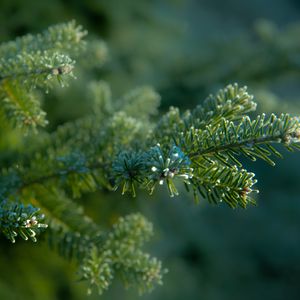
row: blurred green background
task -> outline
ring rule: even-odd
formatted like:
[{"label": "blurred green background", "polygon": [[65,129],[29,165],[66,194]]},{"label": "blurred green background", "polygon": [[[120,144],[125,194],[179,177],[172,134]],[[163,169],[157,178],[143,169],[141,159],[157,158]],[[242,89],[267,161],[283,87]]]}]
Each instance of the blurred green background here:
[{"label": "blurred green background", "polygon": [[[255,0],[251,1],[217,0],[151,0],[109,0],[42,0],[0,0],[0,41],[4,42],[22,34],[38,32],[53,24],[74,19],[88,30],[91,37],[101,38],[107,42],[109,53],[108,61],[100,68],[97,64],[78,70],[76,82],[63,91],[54,91],[47,96],[44,105],[51,123],[47,130],[55,130],[57,125],[79,117],[90,112],[90,104],[86,95],[86,85],[92,79],[103,79],[109,82],[116,97],[141,84],[153,85],[162,95],[162,112],[172,105],[187,109],[203,101],[208,94],[229,83],[237,82],[242,85],[248,85],[250,92],[255,93],[259,111],[300,113],[300,2],[296,0]],[[179,197],[172,199],[163,191],[151,197],[142,194],[136,199],[101,193],[87,195],[80,200],[91,217],[105,226],[120,215],[140,210],[154,223],[157,235],[148,249],[162,259],[169,271],[163,285],[150,294],[140,297],[133,291],[125,291],[117,281],[101,298],[96,294],[86,297],[86,285],[77,282],[75,265],[64,260],[49,250],[46,243],[31,244],[19,240],[15,246],[1,236],[0,275],[0,299],[125,299],[164,300],[273,299],[300,299],[300,157],[298,153],[287,154],[285,159],[277,162],[275,169],[262,162],[245,163],[247,168],[255,172],[259,183],[258,207],[232,210],[224,206],[213,207],[202,201],[198,206],[194,205],[191,197]]]}]

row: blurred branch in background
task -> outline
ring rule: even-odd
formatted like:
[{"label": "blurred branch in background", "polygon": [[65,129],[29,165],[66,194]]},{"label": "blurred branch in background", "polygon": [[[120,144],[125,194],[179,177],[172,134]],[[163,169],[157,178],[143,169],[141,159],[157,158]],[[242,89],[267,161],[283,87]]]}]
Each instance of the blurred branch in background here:
[{"label": "blurred branch in background", "polygon": [[[259,109],[278,112],[282,110],[282,105],[288,106],[291,105],[290,109],[294,112],[299,111],[298,98],[299,91],[297,83],[300,77],[300,43],[298,37],[300,33],[300,24],[296,23],[280,29],[272,22],[262,20],[256,22],[253,31],[240,33],[237,37],[232,37],[226,40],[208,41],[203,51],[186,58],[182,58],[180,63],[176,64],[171,74],[169,85],[161,88],[162,95],[176,102],[180,102],[184,97],[189,99],[189,104],[194,102],[206,93],[229,82],[236,81],[251,86],[251,90],[258,93],[257,100],[259,103]],[[285,94],[284,98],[289,97],[289,105],[280,100],[278,95]]]}]

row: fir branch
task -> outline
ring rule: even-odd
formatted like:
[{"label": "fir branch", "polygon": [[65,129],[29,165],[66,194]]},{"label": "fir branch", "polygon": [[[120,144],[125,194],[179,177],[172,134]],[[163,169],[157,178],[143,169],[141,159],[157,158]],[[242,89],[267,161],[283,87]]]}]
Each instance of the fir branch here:
[{"label": "fir branch", "polygon": [[97,190],[102,186],[98,184],[96,177],[96,173],[92,173],[95,171],[105,169],[109,166],[99,162],[97,163],[80,165],[79,168],[73,165],[68,168],[62,168],[54,172],[43,176],[39,175],[40,176],[33,177],[29,180],[23,180],[21,185],[17,187],[19,192],[25,189],[29,189],[35,185],[44,185],[49,183],[55,181],[57,185],[66,188],[69,186],[72,190],[73,197],[79,197],[84,189],[83,184],[87,184],[87,189],[89,192]]},{"label": "fir branch", "polygon": [[[40,208],[43,213],[45,214],[47,222],[51,228],[59,228],[66,232],[70,231],[79,233],[82,235],[98,236],[100,230],[98,226],[89,218],[84,213],[83,208],[79,206],[73,201],[68,198],[64,191],[56,187],[52,188],[45,185],[37,185],[28,190],[23,190],[21,194],[22,199]],[[77,221],[81,219],[81,223]]]},{"label": "fir branch", "polygon": [[162,284],[162,277],[166,270],[162,269],[161,263],[156,258],[152,258],[147,254],[138,249],[152,236],[153,232],[152,224],[147,221],[141,214],[133,214],[120,219],[113,227],[106,240],[100,249],[93,248],[89,256],[83,261],[83,265],[81,269],[81,274],[82,278],[90,282],[89,294],[95,285],[100,295],[107,289],[116,275],[119,275],[126,287],[136,286],[141,293],[148,292],[152,290],[156,284]]},{"label": "fir branch", "polygon": [[96,285],[100,294],[106,289],[111,282],[102,278],[106,263],[106,269],[112,277],[116,274],[124,274],[121,278],[126,285],[133,271],[139,273],[135,281],[131,280],[131,284],[136,286],[142,291],[151,290],[155,284],[161,284],[161,279],[164,272],[159,261],[143,253],[140,249],[152,234],[152,224],[145,220],[145,218],[139,214],[132,215],[120,219],[113,227],[111,231],[104,231],[89,218],[85,216],[82,209],[66,198],[62,192],[57,190],[50,190],[41,186],[36,186],[30,192],[26,192],[23,196],[32,202],[40,206],[45,213],[49,223],[48,238],[51,247],[55,249],[62,255],[70,259],[75,258],[80,266],[80,277],[85,280],[88,280],[91,286]]},{"label": "fir branch", "polygon": [[121,278],[126,286],[128,283],[128,279],[132,277],[133,272],[136,272],[136,276],[130,280],[131,284],[135,286],[141,291],[150,291],[157,284],[161,284],[162,275],[165,271],[162,270],[161,264],[156,258],[152,258],[140,250],[144,243],[149,240],[153,232],[152,224],[147,221],[142,215],[138,214],[129,215],[125,218],[120,218],[118,222],[114,225],[111,231],[104,231],[89,218],[84,214],[82,209],[73,202],[65,197],[64,193],[55,189],[50,189],[40,186],[36,186],[30,191],[25,192],[24,197],[40,206],[45,213],[49,223],[50,228],[48,237],[51,247],[55,249],[62,255],[70,259],[75,258],[80,266],[80,277],[84,280],[88,280],[91,287],[96,285],[100,294],[105,290],[112,281],[108,278],[104,279],[105,272],[109,273],[111,278],[118,274],[122,274]]},{"label": "fir branch", "polygon": [[0,101],[4,102],[3,112],[10,123],[20,128],[35,129],[39,126],[44,126],[48,123],[45,119],[45,114],[40,108],[39,99],[33,91],[37,87],[45,89],[47,93],[55,82],[59,82],[61,86],[64,86],[68,77],[73,77],[72,71],[75,63],[71,56],[78,56],[84,49],[84,43],[81,39],[87,34],[80,26],[76,26],[75,22],[71,22],[51,27],[43,33],[35,36],[28,35],[11,42],[0,44]]},{"label": "fir branch", "polygon": [[200,105],[197,106],[194,110],[186,112],[181,116],[178,108],[171,107],[169,112],[164,116],[162,117],[153,133],[154,137],[160,142],[167,142],[167,138],[176,135],[176,132],[186,132],[192,127],[198,129],[204,129],[209,123],[211,127],[217,126],[221,121],[224,118],[229,121],[236,121],[241,119],[246,115],[256,109],[256,104],[253,100],[253,95],[248,94],[246,86],[241,88],[236,84],[226,86],[225,88],[220,90],[215,96],[211,95]]},{"label": "fir branch", "polygon": [[[284,115],[278,116],[272,115],[267,120],[263,114],[252,120],[246,115],[256,109],[253,97],[247,93],[246,87],[240,89],[237,84],[229,85],[215,96],[211,96],[195,109],[182,114],[174,107],[160,119],[156,128],[150,117],[157,113],[160,97],[151,87],[139,87],[113,103],[110,86],[101,81],[90,83],[89,90],[94,115],[61,126],[52,134],[44,134],[11,168],[3,173],[0,179],[0,229],[11,241],[17,235],[34,240],[39,228],[47,227],[41,221],[42,217],[33,206],[23,206],[6,200],[18,200],[39,207],[46,216],[46,220],[49,225],[48,238],[50,246],[69,259],[76,259],[80,269],[80,277],[89,282],[89,292],[94,286],[101,293],[109,287],[116,276],[120,277],[126,287],[135,286],[142,292],[149,291],[162,282],[163,269],[160,262],[140,249],[153,233],[152,224],[138,213],[120,219],[111,230],[104,230],[85,215],[84,210],[69,198],[79,197],[86,192],[94,192],[100,188],[113,189],[122,188],[122,194],[129,192],[135,197],[137,188],[147,188],[150,194],[160,185],[166,185],[171,197],[179,194],[178,182],[183,184],[188,191],[192,190],[196,201],[200,196],[215,204],[223,201],[232,208],[239,206],[245,208],[249,204],[256,204],[251,195],[256,191],[253,187],[256,182],[254,174],[244,170],[236,156],[242,154],[252,159],[261,158],[272,164],[271,155],[281,156],[271,144],[280,142],[290,150],[299,148],[300,130],[299,119]],[[55,27],[36,37],[28,36],[0,47],[3,57],[0,62],[0,96],[5,101],[4,110],[21,127],[29,124],[33,127],[46,124],[37,99],[30,98],[35,87],[48,89],[54,82],[72,74],[74,62],[66,52],[77,55],[82,45],[81,38],[86,34],[72,23]],[[30,96],[24,96],[29,91]]]},{"label": "fir branch", "polygon": [[190,180],[193,176],[193,169],[191,166],[191,161],[187,155],[181,151],[180,147],[172,146],[169,150],[168,148],[164,149],[161,148],[160,144],[158,144],[154,147],[150,148],[150,150],[145,153],[144,158],[146,181],[146,185],[149,189],[151,194],[158,182],[160,186],[166,182],[170,196],[172,197],[179,194],[173,181],[180,178],[184,184],[190,184]]},{"label": "fir branch", "polygon": [[[45,141],[41,149],[33,149],[34,153],[29,161],[26,157],[23,163],[19,160],[17,171],[21,182],[21,186],[17,185],[15,190],[20,190],[28,188],[35,184],[43,184],[51,182],[70,190],[73,197],[79,197],[83,192],[94,191],[100,188],[112,189],[109,176],[103,176],[103,174],[110,174],[111,163],[120,146],[130,145],[134,141],[145,137],[142,133],[143,126],[134,119],[120,113],[117,113],[111,117],[110,122],[95,124],[95,118],[79,120],[78,122],[68,124],[59,130]],[[72,145],[80,143],[83,145],[78,149],[72,149]],[[122,130],[115,129],[122,127]],[[93,159],[98,156],[100,159]]]},{"label": "fir branch", "polygon": [[115,190],[120,186],[122,186],[122,194],[129,193],[134,197],[136,196],[136,183],[140,183],[143,182],[142,176],[143,172],[143,163],[142,152],[138,153],[125,151],[121,151],[113,162],[112,167],[112,173],[113,171],[112,177],[114,180]]},{"label": "fir branch", "polygon": [[[104,184],[102,177],[109,165],[98,162],[89,162],[85,161],[85,157],[77,152],[73,152],[69,156],[61,157],[57,157],[52,161],[48,161],[51,165],[44,166],[43,171],[41,168],[38,173],[34,171],[36,164],[45,164],[47,160],[41,159],[37,159],[31,166],[31,168],[26,168],[19,163],[15,167],[8,170],[3,170],[0,179],[0,200],[10,196],[16,197],[19,194],[30,190],[40,186],[51,186],[62,187],[74,197],[79,197],[84,192],[92,192],[104,187],[109,188],[109,183]],[[80,157],[84,160],[80,162],[75,160],[80,158]],[[61,160],[66,160],[62,164]]]},{"label": "fir branch", "polygon": [[0,85],[7,81],[11,81],[15,84],[16,83],[22,84],[22,86],[31,89],[37,87],[44,87],[49,88],[53,83],[53,79],[58,80],[62,84],[62,80],[66,75],[73,76],[72,71],[74,67],[74,61],[67,55],[56,53],[50,53],[46,51],[42,52],[39,51],[34,53],[23,53],[12,59],[12,58],[8,60],[0,59]]},{"label": "fir branch", "polygon": [[[70,152],[70,148],[72,151],[73,145],[77,145],[77,149],[84,153],[91,152],[90,156],[95,155],[103,158],[102,161],[111,161],[114,155],[118,153],[120,148],[131,148],[133,140],[140,147],[149,135],[151,128],[151,123],[145,121],[146,115],[141,113],[141,120],[137,113],[134,113],[136,117],[133,117],[122,110],[122,101],[117,105],[113,102],[111,94],[110,87],[104,82],[92,82],[89,87],[89,96],[94,114],[82,118],[74,121],[66,123],[58,127],[56,131],[49,135],[44,134],[43,139],[33,141],[38,145],[32,150],[32,154],[38,152],[42,155],[49,155],[49,152]],[[146,89],[146,94],[153,94],[153,104],[156,108],[157,102],[155,101],[157,94],[152,90]],[[143,100],[143,95],[141,92],[145,89],[140,89],[140,96]],[[126,103],[127,108],[130,109],[129,103]],[[134,111],[135,104],[133,103],[132,111]],[[55,153],[50,156],[57,156]]]},{"label": "fir branch", "polygon": [[25,127],[26,128],[35,130],[37,126],[46,126],[48,123],[45,118],[46,114],[40,107],[40,102],[38,94],[33,92],[29,93],[25,93],[23,89],[18,84],[14,84],[10,81],[4,80],[0,86],[0,99],[2,99],[2,104],[1,109],[8,123],[12,123],[14,127],[21,128]]},{"label": "fir branch", "polygon": [[254,97],[247,92],[247,87],[245,86],[240,88],[236,82],[235,84],[226,86],[225,88],[220,90],[215,96],[211,95],[204,101],[202,105],[198,105],[190,114],[188,113],[184,116],[183,120],[187,129],[191,126],[196,128],[201,129],[205,128],[209,123],[211,127],[213,127],[219,124],[222,118],[224,118],[229,121],[235,121],[239,120],[249,113],[256,110],[256,104],[253,100]]},{"label": "fir branch", "polygon": [[253,192],[259,193],[257,189],[253,189],[253,185],[258,181],[254,179],[255,173],[249,173],[245,170],[234,167],[223,166],[214,161],[208,164],[206,160],[201,163],[198,162],[193,173],[193,177],[191,180],[192,187],[194,192],[194,197],[196,201],[199,201],[198,193],[205,199],[206,199],[213,204],[217,204],[224,201],[232,208],[239,206],[246,208],[250,204],[254,204],[256,203],[252,196]]},{"label": "fir branch", "polygon": [[290,151],[299,144],[300,130],[299,122],[297,118],[293,118],[286,114],[278,117],[273,114],[266,120],[265,115],[258,116],[255,120],[251,120],[248,116],[243,118],[241,122],[237,124],[224,119],[218,127],[213,128],[209,125],[203,131],[192,128],[179,143],[186,149],[192,159],[203,156],[215,157],[223,162],[229,160],[238,154],[242,154],[253,160],[260,158],[274,166],[274,162],[270,157],[273,153],[278,157],[278,152],[273,150],[270,144],[275,143],[281,143]]},{"label": "fir branch", "polygon": [[[128,192],[135,196],[137,186],[146,187],[152,192],[158,183],[162,185],[165,181],[171,196],[179,194],[174,182],[181,180],[189,190],[193,189],[196,200],[198,192],[211,202],[216,203],[223,199],[232,207],[240,206],[246,207],[248,203],[255,203],[251,197],[252,187],[256,181],[252,179],[253,174],[239,168],[243,166],[236,156],[242,154],[253,160],[260,158],[274,165],[271,155],[282,156],[271,144],[276,143],[282,144],[290,151],[299,147],[300,128],[299,119],[282,114],[278,117],[272,114],[268,119],[262,115],[253,120],[243,114],[254,109],[256,105],[252,100],[252,96],[248,95],[245,88],[239,89],[236,84],[220,91],[217,96],[209,99],[219,99],[219,102],[210,100],[190,113],[185,113],[182,118],[177,109],[173,108],[162,118],[153,134],[162,144],[141,152],[122,151],[113,164],[116,187],[122,186],[122,193]],[[174,155],[181,160],[179,166]],[[215,112],[205,116],[208,111]],[[244,174],[241,178],[236,174]],[[215,180],[211,180],[214,174]]]},{"label": "fir branch", "polygon": [[38,213],[39,209],[36,208],[31,205],[25,206],[23,204],[4,200],[0,204],[0,231],[13,243],[15,243],[15,237],[19,236],[26,240],[30,239],[35,242],[37,241],[36,236],[40,232],[42,228],[47,228],[48,225],[40,222],[44,219],[44,215]]},{"label": "fir branch", "polygon": [[[288,115],[282,115],[278,117],[272,115],[267,120],[264,114],[252,120],[247,116],[238,121],[230,121],[222,118],[218,124],[214,126],[210,124],[203,129],[191,127],[183,133],[174,127],[185,125],[175,110],[167,113],[166,125],[173,118],[174,130],[161,145],[148,148],[146,138],[150,135],[135,120],[127,117],[124,113],[120,112],[104,117],[104,122],[95,123],[98,117],[80,120],[77,124],[71,123],[59,129],[46,144],[47,152],[38,154],[20,174],[26,174],[27,181],[22,179],[21,189],[29,189],[36,184],[55,184],[69,192],[74,197],[78,197],[85,192],[91,192],[101,188],[121,187],[123,194],[128,192],[135,196],[137,187],[146,188],[152,193],[157,186],[166,183],[170,196],[178,195],[177,182],[181,182],[185,184],[188,190],[192,189],[196,198],[197,190],[207,199],[211,202],[218,202],[226,189],[234,192],[226,194],[226,203],[232,206],[240,205],[245,208],[247,203],[254,203],[250,196],[254,182],[250,173],[239,170],[245,177],[243,181],[236,177],[235,165],[243,167],[236,155],[242,154],[252,159],[261,158],[273,165],[272,154],[280,157],[282,155],[270,144],[275,143],[282,143],[290,150],[298,147],[299,135],[299,120]],[[220,163],[214,169],[227,173],[226,177],[216,178],[221,182],[210,182],[205,176],[206,172],[211,175],[211,165],[216,162]],[[81,141],[82,149],[69,152],[73,145]],[[205,191],[213,190],[215,197],[211,197],[210,193],[206,192],[198,185],[201,181]],[[229,182],[237,182],[238,186],[231,187]],[[89,158],[98,157],[98,161]],[[141,143],[142,135],[145,143]],[[54,144],[54,149],[48,147]],[[233,113],[230,118],[235,119]],[[136,138],[140,143],[136,144]],[[110,97],[109,93],[104,96]],[[225,102],[226,108],[229,103]]]},{"label": "fir branch", "polygon": [[75,20],[67,23],[55,25],[50,27],[42,33],[35,35],[29,34],[25,36],[17,38],[15,41],[11,41],[0,45],[0,57],[5,59],[14,58],[21,53],[33,53],[39,51],[51,51],[63,53],[70,53],[70,51],[75,54],[81,51],[84,46],[83,37],[86,37],[87,31],[83,30],[81,26],[76,25]]}]

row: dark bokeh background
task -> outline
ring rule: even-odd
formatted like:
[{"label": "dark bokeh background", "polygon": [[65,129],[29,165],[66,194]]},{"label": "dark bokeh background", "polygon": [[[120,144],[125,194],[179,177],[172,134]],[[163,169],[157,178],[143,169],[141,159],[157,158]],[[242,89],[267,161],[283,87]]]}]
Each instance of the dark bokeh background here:
[{"label": "dark bokeh background", "polygon": [[[62,92],[53,91],[44,104],[52,123],[47,130],[54,130],[57,125],[89,112],[89,104],[85,96],[86,84],[90,79],[104,79],[111,83],[115,97],[141,84],[152,84],[162,95],[162,112],[171,104],[188,109],[199,103],[210,93],[231,82],[246,84],[257,97],[259,111],[274,112],[286,111],[300,115],[300,22],[300,2],[296,0],[255,0],[251,1],[195,0],[135,1],[69,0],[0,0],[0,41],[3,42],[29,32],[38,32],[52,24],[74,19],[88,29],[90,36],[103,38],[107,42],[110,55],[104,67],[80,72],[77,82]],[[137,200],[117,195],[99,194],[87,195],[80,200],[92,217],[100,223],[105,223],[119,215],[140,209],[154,223],[157,235],[149,249],[163,260],[170,272],[165,276],[164,285],[140,299],[168,300],[269,299],[300,299],[300,155],[290,153],[273,168],[262,162],[246,163],[247,167],[255,172],[259,183],[258,207],[232,210],[224,206],[213,207],[204,202],[196,207],[188,196],[170,199],[165,192],[157,193],[153,198],[142,194]],[[32,244],[20,241],[13,246],[1,236],[0,259],[0,299],[87,299],[85,285],[77,282],[76,265],[65,261],[50,251],[45,243]],[[111,289],[101,299],[139,299],[135,291],[125,291],[117,281]],[[90,299],[99,299],[95,293]]]}]

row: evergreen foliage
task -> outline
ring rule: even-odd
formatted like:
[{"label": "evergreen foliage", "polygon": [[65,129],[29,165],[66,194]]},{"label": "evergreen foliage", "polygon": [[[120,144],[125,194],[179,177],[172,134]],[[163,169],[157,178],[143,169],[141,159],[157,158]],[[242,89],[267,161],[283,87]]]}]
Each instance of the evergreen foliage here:
[{"label": "evergreen foliage", "polygon": [[36,242],[36,235],[40,228],[47,228],[47,225],[39,222],[44,218],[44,215],[37,214],[39,209],[35,208],[31,205],[25,206],[22,204],[12,202],[8,202],[4,200],[1,203],[0,214],[1,212],[0,218],[1,222],[0,226],[4,235],[14,243],[15,241],[15,237],[19,235],[26,241],[29,237],[32,241]]},{"label": "evergreen foliage", "polygon": [[4,117],[4,126],[27,130],[22,139],[25,151],[13,157],[10,166],[2,170],[0,181],[0,231],[13,242],[18,235],[25,239],[36,241],[36,236],[46,227],[45,233],[51,247],[67,258],[77,260],[80,278],[89,282],[89,293],[95,285],[100,294],[110,286],[114,277],[119,277],[126,287],[134,286],[141,292],[149,291],[162,282],[162,276],[166,272],[159,261],[142,251],[143,244],[148,241],[153,233],[152,225],[139,213],[122,217],[109,229],[103,228],[86,215],[83,209],[75,200],[84,194],[99,190],[110,191],[121,190],[122,194],[127,193],[135,197],[139,189],[145,189],[151,194],[161,185],[166,185],[171,197],[179,194],[183,187],[192,192],[197,203],[202,198],[217,204],[223,201],[233,208],[240,206],[245,208],[250,204],[255,204],[254,174],[244,170],[241,155],[254,161],[259,158],[274,166],[273,156],[281,157],[281,148],[276,148],[276,144],[281,144],[290,151],[299,148],[300,136],[300,123],[298,118],[287,114],[249,117],[256,109],[256,104],[246,87],[240,87],[236,84],[226,86],[215,95],[208,98],[194,109],[183,113],[173,107],[164,115],[157,117],[160,96],[150,87],[143,86],[114,101],[109,85],[102,81],[89,83],[88,93],[91,103],[92,114],[60,126],[54,132],[38,131],[38,126],[46,126],[45,112],[41,108],[41,90],[47,91],[57,81],[62,85],[73,72],[76,58],[81,59],[93,43],[97,58],[105,59],[105,45],[101,42],[85,43],[82,39],[87,33],[72,22],[52,27],[40,35],[29,35],[0,46],[0,89],[1,113]]},{"label": "evergreen foliage", "polygon": [[39,88],[43,89],[47,92],[50,87],[57,81],[63,86],[67,77],[73,75],[72,71],[75,62],[70,56],[76,57],[80,51],[84,46],[82,39],[86,34],[74,21],[66,24],[58,25],[51,27],[41,34],[35,36],[29,35],[19,38],[14,41],[2,44],[0,47],[0,85],[1,113],[5,115],[8,120],[14,123],[14,125],[20,128],[25,128],[34,129],[38,126],[44,126],[48,123],[45,118],[45,112],[41,110],[39,95],[34,89]]}]

